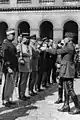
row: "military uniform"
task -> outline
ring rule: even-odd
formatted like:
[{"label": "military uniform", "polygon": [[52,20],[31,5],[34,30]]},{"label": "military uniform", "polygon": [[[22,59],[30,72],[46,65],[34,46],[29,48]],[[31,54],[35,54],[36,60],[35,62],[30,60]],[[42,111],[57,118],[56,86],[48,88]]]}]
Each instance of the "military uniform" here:
[{"label": "military uniform", "polygon": [[[18,87],[19,95],[19,99],[24,100],[28,99],[27,98],[25,95],[26,88],[28,79],[31,71],[31,53],[29,47],[30,46],[25,43],[27,40],[26,36],[24,36],[23,40],[22,40],[20,53],[22,54],[22,58],[21,59],[19,58],[20,59],[19,62],[19,66],[20,78]],[[24,63],[21,62],[22,60],[23,62]]]},{"label": "military uniform", "polygon": [[34,37],[33,40],[32,38],[29,46],[32,52],[32,56],[31,61],[32,70],[29,81],[29,95],[35,95],[36,93],[34,91],[34,87],[36,84],[36,83],[38,76],[38,62],[39,52],[36,48],[36,45]]},{"label": "military uniform", "polygon": [[[2,88],[2,101],[9,101],[12,96],[14,88],[15,83],[16,71],[18,71],[18,65],[17,52],[16,48],[13,44],[11,40],[5,39],[3,42],[2,46],[3,52],[3,63],[2,67],[3,65],[2,71],[3,69],[3,73]],[[11,30],[9,34],[11,34],[14,32],[11,33]]]},{"label": "military uniform", "polygon": [[71,96],[71,98],[73,101],[75,105],[75,110],[70,113],[75,114],[76,114],[80,112],[80,108],[78,99],[74,91],[73,86],[73,82],[75,75],[75,66],[74,61],[75,49],[74,45],[72,41],[73,39],[73,35],[72,33],[68,33],[66,37],[68,38],[66,39],[70,39],[69,40],[63,48],[59,49],[57,49],[57,53],[58,55],[60,54],[62,55],[61,66],[60,70],[60,74],[59,74],[62,79],[63,77],[64,87],[64,104],[62,108],[60,109],[58,110],[62,112],[63,112],[67,111],[65,112],[70,112],[69,100],[69,96]]}]

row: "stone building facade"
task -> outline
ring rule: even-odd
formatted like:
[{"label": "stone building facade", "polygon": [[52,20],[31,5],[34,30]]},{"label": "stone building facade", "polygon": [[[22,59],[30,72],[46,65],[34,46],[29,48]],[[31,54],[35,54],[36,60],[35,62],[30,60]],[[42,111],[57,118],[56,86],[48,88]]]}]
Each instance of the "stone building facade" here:
[{"label": "stone building facade", "polygon": [[27,32],[31,34],[29,35],[36,34],[37,36],[38,37],[43,37],[47,36],[47,37],[51,38],[56,41],[62,39],[64,36],[65,32],[69,31],[71,32],[75,32],[77,35],[76,39],[76,43],[80,44],[80,0],[0,0],[0,43],[2,42],[5,37],[5,31],[10,28],[14,28],[16,31],[16,37],[15,42],[17,42],[17,37],[20,33],[25,32]]}]

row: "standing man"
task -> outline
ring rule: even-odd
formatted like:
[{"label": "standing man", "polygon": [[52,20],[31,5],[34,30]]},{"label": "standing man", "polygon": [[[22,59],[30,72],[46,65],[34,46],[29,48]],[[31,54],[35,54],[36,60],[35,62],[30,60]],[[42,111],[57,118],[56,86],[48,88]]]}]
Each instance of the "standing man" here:
[{"label": "standing man", "polygon": [[27,33],[23,33],[22,35],[22,39],[20,53],[19,62],[19,66],[20,78],[18,87],[19,95],[19,99],[24,101],[28,99],[30,97],[25,96],[25,94],[27,83],[31,70],[30,62],[31,60],[31,55],[29,47],[29,44],[30,40],[29,39],[29,35]]},{"label": "standing man", "polygon": [[[64,47],[60,48],[61,49],[56,49],[56,54],[60,55],[59,54],[63,55],[62,56],[61,63],[60,73],[60,77],[63,79],[64,87],[64,104],[61,109],[58,109],[58,111],[63,112],[69,112],[71,114],[76,114],[80,113],[80,106],[79,101],[76,94],[75,93],[73,87],[73,82],[75,75],[75,68],[74,59],[75,51],[75,47],[73,42],[75,34],[73,33],[72,33],[69,32],[65,34],[65,43]],[[70,96],[73,102],[74,102],[75,108],[73,111],[70,111],[69,98]],[[54,50],[53,51],[54,53]]]},{"label": "standing man", "polygon": [[11,101],[10,100],[10,99],[12,96],[14,88],[15,83],[16,71],[18,71],[18,65],[17,52],[16,47],[13,45],[12,41],[14,40],[15,36],[15,30],[11,29],[12,30],[8,30],[6,33],[7,37],[3,42],[2,46],[3,52],[3,66],[2,64],[3,68],[2,67],[3,71],[3,76],[4,76],[2,80],[2,104],[9,107],[13,104],[15,104]]},{"label": "standing man", "polygon": [[34,36],[31,36],[30,44],[30,48],[32,52],[32,57],[31,61],[32,65],[32,70],[29,81],[29,95],[32,96],[36,95],[35,91],[34,93],[34,88],[36,84],[36,82],[38,78],[38,63],[39,51],[37,50],[36,41],[36,35],[32,35]]}]

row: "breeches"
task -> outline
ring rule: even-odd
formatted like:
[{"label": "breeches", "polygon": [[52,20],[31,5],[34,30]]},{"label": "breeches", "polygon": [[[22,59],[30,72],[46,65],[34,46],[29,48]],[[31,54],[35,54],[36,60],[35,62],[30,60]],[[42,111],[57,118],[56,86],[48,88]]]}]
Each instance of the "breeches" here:
[{"label": "breeches", "polygon": [[67,94],[65,95],[71,96],[71,98],[75,96],[75,93],[73,87],[73,79],[71,78],[65,78],[64,81],[64,94]]}]

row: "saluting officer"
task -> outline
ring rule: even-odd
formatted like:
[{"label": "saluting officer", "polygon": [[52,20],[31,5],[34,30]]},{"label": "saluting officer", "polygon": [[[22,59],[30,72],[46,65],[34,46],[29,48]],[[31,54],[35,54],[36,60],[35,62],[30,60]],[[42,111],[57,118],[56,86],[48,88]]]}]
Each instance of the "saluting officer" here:
[{"label": "saluting officer", "polygon": [[14,88],[16,73],[17,70],[18,72],[18,65],[17,52],[16,48],[13,44],[12,41],[14,40],[15,36],[15,30],[13,29],[9,29],[11,30],[7,30],[6,35],[7,33],[7,37],[3,42],[2,46],[3,52],[3,66],[2,64],[3,68],[2,67],[3,71],[2,84],[2,104],[9,107],[10,106],[14,104],[11,100],[10,102],[10,99],[12,96]]},{"label": "saluting officer", "polygon": [[[74,61],[75,49],[74,42],[73,44],[75,34],[73,33],[68,32],[68,33],[65,34],[66,39],[65,37],[64,41],[65,39],[65,43],[64,47],[61,48],[56,50],[56,54],[60,55],[58,54],[62,55],[61,63],[60,74],[59,74],[62,79],[63,79],[64,87],[64,104],[61,109],[58,109],[58,111],[63,112],[69,112],[71,114],[76,114],[80,113],[80,106],[79,101],[76,94],[75,93],[73,87],[73,82],[75,75],[75,66]],[[70,111],[69,99],[70,95],[73,102],[74,102],[75,108],[73,111]]]}]

